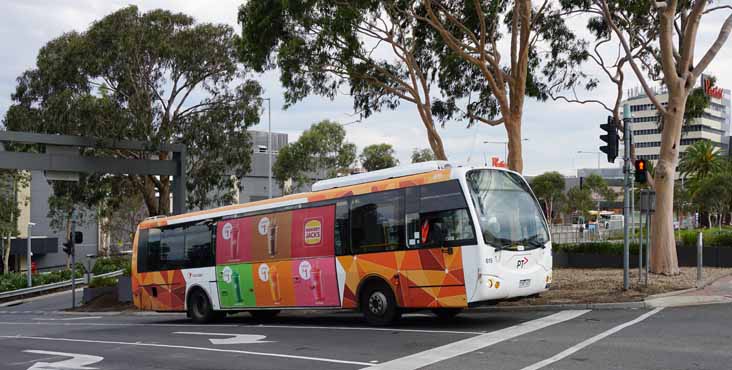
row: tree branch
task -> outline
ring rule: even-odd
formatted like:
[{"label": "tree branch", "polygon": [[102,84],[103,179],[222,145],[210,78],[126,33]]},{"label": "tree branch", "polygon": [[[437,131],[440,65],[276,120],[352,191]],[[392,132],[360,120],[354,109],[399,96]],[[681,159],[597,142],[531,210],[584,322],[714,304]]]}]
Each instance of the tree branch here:
[{"label": "tree branch", "polygon": [[710,47],[700,61],[695,67],[692,72],[694,78],[698,78],[716,56],[722,47],[726,42],[732,30],[732,15],[729,15],[723,24],[715,42]]}]

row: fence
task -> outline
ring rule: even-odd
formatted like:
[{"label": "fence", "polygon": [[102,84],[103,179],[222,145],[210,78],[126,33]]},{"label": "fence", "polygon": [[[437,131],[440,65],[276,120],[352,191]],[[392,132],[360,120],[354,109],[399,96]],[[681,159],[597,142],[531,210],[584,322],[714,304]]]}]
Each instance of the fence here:
[{"label": "fence", "polygon": [[623,229],[609,228],[602,224],[557,224],[549,226],[553,243],[558,244],[571,244],[593,242],[615,241],[622,242],[623,234]]}]

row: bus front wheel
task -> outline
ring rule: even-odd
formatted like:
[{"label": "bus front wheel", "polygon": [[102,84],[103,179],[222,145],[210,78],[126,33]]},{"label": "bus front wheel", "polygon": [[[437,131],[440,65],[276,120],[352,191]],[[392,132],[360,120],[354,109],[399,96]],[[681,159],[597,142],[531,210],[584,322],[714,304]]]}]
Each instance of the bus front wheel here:
[{"label": "bus front wheel", "polygon": [[188,316],[196,323],[208,323],[224,316],[220,313],[215,311],[210,301],[205,293],[200,289],[195,289],[190,294],[188,300]]},{"label": "bus front wheel", "polygon": [[361,309],[367,322],[372,325],[382,326],[391,324],[400,318],[401,313],[397,305],[395,297],[389,286],[383,283],[372,283],[367,285],[361,296]]}]

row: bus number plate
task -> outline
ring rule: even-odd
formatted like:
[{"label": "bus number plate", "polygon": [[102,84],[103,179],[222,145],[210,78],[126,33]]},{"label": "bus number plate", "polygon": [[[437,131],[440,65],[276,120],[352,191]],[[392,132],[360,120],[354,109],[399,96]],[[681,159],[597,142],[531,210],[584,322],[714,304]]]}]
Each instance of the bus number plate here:
[{"label": "bus number plate", "polygon": [[530,279],[524,279],[519,281],[519,288],[528,288],[530,285]]}]

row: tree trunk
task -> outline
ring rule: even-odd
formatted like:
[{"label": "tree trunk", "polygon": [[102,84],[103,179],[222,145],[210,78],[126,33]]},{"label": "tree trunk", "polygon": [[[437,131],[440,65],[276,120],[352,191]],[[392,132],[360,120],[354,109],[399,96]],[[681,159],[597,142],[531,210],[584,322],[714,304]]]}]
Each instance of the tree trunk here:
[{"label": "tree trunk", "polygon": [[522,142],[521,123],[521,114],[517,113],[512,115],[509,119],[505,119],[504,124],[507,132],[508,142],[508,156],[507,160],[508,168],[519,173],[523,172]]},{"label": "tree trunk", "polygon": [[677,86],[669,89],[669,103],[664,118],[659,159],[655,171],[656,210],[651,222],[652,234],[651,244],[652,248],[650,270],[654,273],[668,275],[679,275],[678,261],[676,252],[675,237],[673,227],[673,209],[674,181],[679,151],[681,131],[685,106],[685,94],[683,87]]}]

